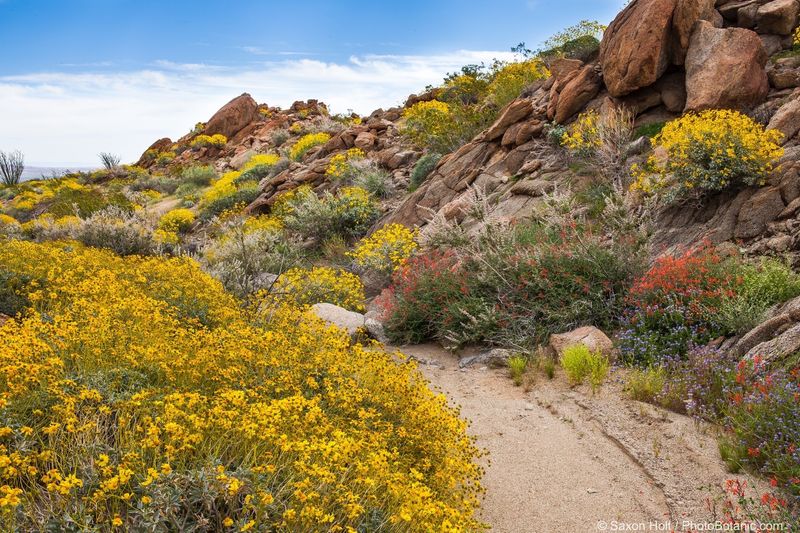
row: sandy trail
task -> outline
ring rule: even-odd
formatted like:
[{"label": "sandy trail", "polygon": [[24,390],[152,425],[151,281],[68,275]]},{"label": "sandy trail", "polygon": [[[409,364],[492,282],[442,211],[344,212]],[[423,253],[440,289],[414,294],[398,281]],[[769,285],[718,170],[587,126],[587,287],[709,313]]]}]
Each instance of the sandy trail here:
[{"label": "sandy trail", "polygon": [[[435,345],[404,347],[401,351],[421,361],[420,368],[435,390],[442,391],[472,424],[470,430],[479,446],[489,451],[484,482],[487,490],[480,517],[498,532],[598,532],[631,523],[645,531],[686,531],[683,521],[707,522],[712,518],[707,502],[726,479],[737,477],[728,473],[718,455],[716,441],[708,428],[682,416],[626,399],[614,378],[594,396],[588,389],[571,389],[559,375],[552,382],[540,374],[529,392],[512,384],[505,371],[482,368],[458,369],[458,359]],[[652,524],[670,524],[670,528],[654,529]]]}]

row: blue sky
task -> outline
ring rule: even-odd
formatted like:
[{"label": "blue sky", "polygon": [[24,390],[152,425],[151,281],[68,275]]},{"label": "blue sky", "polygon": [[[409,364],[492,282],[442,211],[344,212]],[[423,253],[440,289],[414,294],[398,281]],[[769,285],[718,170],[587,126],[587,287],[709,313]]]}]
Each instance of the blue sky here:
[{"label": "blue sky", "polygon": [[610,22],[625,0],[501,0],[473,2],[461,0],[383,2],[306,0],[302,2],[240,0],[195,1],[71,0],[0,0],[0,149],[22,148],[30,163],[94,164],[98,151],[115,151],[126,160],[135,160],[151,141],[165,135],[177,138],[232,97],[248,91],[259,101],[287,107],[295,99],[318,98],[330,104],[335,113],[353,109],[362,113],[400,103],[406,95],[438,81],[461,64],[508,56],[508,49],[522,40],[534,47],[555,32],[584,18]]}]

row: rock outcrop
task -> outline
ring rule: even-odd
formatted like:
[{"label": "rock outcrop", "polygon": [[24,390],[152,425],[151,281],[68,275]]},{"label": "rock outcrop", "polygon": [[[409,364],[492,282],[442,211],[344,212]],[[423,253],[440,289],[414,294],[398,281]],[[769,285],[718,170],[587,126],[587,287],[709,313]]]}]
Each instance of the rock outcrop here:
[{"label": "rock outcrop", "polygon": [[222,134],[229,140],[258,118],[258,105],[252,97],[248,94],[244,93],[226,104],[212,116],[206,124],[203,133],[207,135]]},{"label": "rock outcrop", "polygon": [[717,29],[708,22],[699,22],[692,34],[686,58],[686,85],[687,95],[686,110],[694,111],[711,108],[724,108],[747,109],[763,102],[769,92],[769,83],[765,69],[767,56],[761,41],[756,33],[746,29],[736,28]]},{"label": "rock outcrop", "polygon": [[673,13],[676,7],[676,0],[635,0],[626,7],[609,26],[601,42],[600,59],[606,87],[612,96],[620,97],[655,83],[666,71],[671,59],[672,27]]}]

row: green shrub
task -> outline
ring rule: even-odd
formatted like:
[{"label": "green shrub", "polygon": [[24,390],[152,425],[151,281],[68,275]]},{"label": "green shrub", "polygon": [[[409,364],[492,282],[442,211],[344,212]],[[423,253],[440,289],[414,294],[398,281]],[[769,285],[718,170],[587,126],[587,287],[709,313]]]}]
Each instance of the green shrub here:
[{"label": "green shrub", "polygon": [[199,187],[205,187],[218,177],[216,172],[212,166],[208,165],[203,166],[195,165],[187,168],[182,171],[181,176],[182,181],[190,183]]},{"label": "green shrub", "polygon": [[178,180],[164,176],[157,176],[145,175],[139,177],[132,183],[128,186],[131,191],[143,191],[152,190],[164,194],[169,195],[174,193],[181,183]]},{"label": "green shrub", "polygon": [[299,262],[301,257],[299,244],[281,231],[278,226],[255,224],[248,224],[246,217],[238,216],[224,221],[215,229],[219,236],[207,244],[202,251],[202,259],[205,270],[221,281],[228,291],[241,297],[245,297],[261,290],[269,289],[279,275]]},{"label": "green shrub", "polygon": [[632,188],[647,194],[662,194],[666,201],[700,199],[706,194],[739,187],[763,185],[774,166],[774,162],[784,154],[780,144],[782,134],[777,130],[767,130],[748,116],[736,111],[724,110],[708,110],[696,114],[691,113],[669,122],[653,140],[654,148],[664,153],[665,157],[650,156],[645,166],[633,168],[636,179]]},{"label": "green shrub", "polygon": [[122,256],[131,255],[148,255],[153,253],[158,249],[153,239],[153,223],[137,213],[132,213],[112,206],[96,213],[82,222],[76,231],[75,239],[88,246],[109,249]]},{"label": "green shrub", "polygon": [[326,191],[321,198],[308,186],[303,186],[281,196],[272,211],[282,222],[286,229],[318,245],[336,235],[350,239],[362,237],[379,215],[379,207],[365,190],[357,187],[344,187],[335,194]]},{"label": "green shrub", "polygon": [[581,384],[588,378],[593,391],[597,390],[607,377],[610,367],[610,363],[607,357],[599,352],[591,352],[589,348],[582,344],[576,344],[565,349],[561,357],[561,364],[564,369],[568,379],[573,385]]},{"label": "green shrub", "polygon": [[379,198],[385,198],[391,195],[393,188],[391,175],[385,170],[381,168],[372,160],[364,159],[366,160],[356,161],[352,163],[354,174],[352,181],[354,186],[365,190],[373,196]]},{"label": "green shrub", "polygon": [[300,138],[292,147],[289,152],[289,158],[295,161],[300,161],[305,154],[312,148],[327,143],[330,139],[330,135],[326,133],[309,133]]},{"label": "green shrub", "polygon": [[242,209],[257,199],[261,193],[261,189],[256,184],[252,184],[233,191],[232,193],[218,197],[203,204],[201,208],[200,218],[203,220],[208,220],[225,212],[235,209]]},{"label": "green shrub", "polygon": [[550,334],[569,330],[581,325],[591,324],[612,330],[622,309],[624,295],[630,282],[639,270],[639,254],[624,241],[610,243],[582,228],[546,228],[536,225],[521,225],[514,228],[496,228],[464,240],[442,239],[443,250],[434,248],[418,255],[394,273],[392,285],[381,301],[386,309],[388,333],[401,342],[417,342],[432,338],[455,346],[478,342],[512,346],[530,347],[545,340]]},{"label": "green shrub", "polygon": [[783,262],[773,259],[763,258],[759,263],[741,265],[738,275],[741,282],[737,284],[734,294],[724,299],[721,303],[718,313],[718,321],[729,334],[743,334],[759,324],[763,319],[769,308],[800,295],[800,275],[796,274],[790,267]]},{"label": "green shrub", "polygon": [[521,355],[516,355],[509,358],[507,362],[512,380],[516,386],[520,386],[522,383],[522,379],[528,365],[528,359]]},{"label": "green shrub", "polygon": [[421,157],[416,163],[412,171],[408,190],[411,192],[415,191],[427,178],[434,169],[441,158],[441,155],[437,153],[430,153]]},{"label": "green shrub", "polygon": [[635,130],[634,137],[637,139],[643,136],[650,138],[657,136],[667,123],[663,121],[662,121],[640,126]]},{"label": "green shrub", "polygon": [[625,387],[627,392],[632,399],[643,402],[654,403],[661,394],[664,388],[667,377],[665,370],[660,367],[652,367],[647,369],[632,369],[627,377]]}]

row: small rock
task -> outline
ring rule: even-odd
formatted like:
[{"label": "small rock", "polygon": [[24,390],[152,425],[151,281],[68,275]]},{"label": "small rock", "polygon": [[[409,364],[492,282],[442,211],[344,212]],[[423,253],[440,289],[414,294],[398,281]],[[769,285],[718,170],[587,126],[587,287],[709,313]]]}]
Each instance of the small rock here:
[{"label": "small rock", "polygon": [[477,355],[464,358],[459,361],[459,368],[464,369],[475,364],[495,366],[505,366],[508,360],[514,353],[510,350],[497,348]]},{"label": "small rock", "polygon": [[588,488],[587,491],[587,493],[591,494],[595,494],[599,492],[598,491],[592,488]]}]

